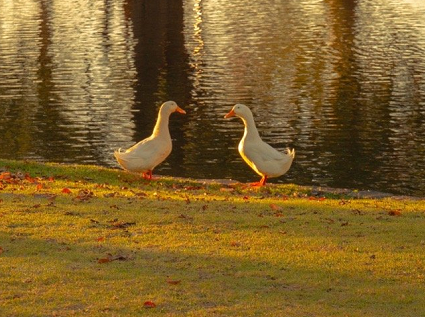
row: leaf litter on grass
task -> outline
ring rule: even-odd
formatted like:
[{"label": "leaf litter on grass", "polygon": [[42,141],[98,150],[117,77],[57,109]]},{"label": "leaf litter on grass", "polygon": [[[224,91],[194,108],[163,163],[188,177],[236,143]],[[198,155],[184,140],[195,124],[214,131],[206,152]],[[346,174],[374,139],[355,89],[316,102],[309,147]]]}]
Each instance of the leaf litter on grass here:
[{"label": "leaf litter on grass", "polygon": [[[424,260],[421,238],[425,211],[422,202],[387,200],[355,200],[344,197],[310,199],[311,195],[290,193],[282,185],[256,190],[239,186],[232,187],[186,184],[171,180],[144,182],[121,180],[129,177],[124,172],[99,170],[99,178],[90,166],[90,179],[78,179],[67,171],[83,176],[89,172],[65,166],[47,167],[40,164],[37,174],[27,173],[25,164],[20,164],[20,175],[15,170],[3,171],[0,178],[2,196],[0,229],[1,241],[0,257],[1,283],[9,286],[11,297],[17,293],[19,297],[6,301],[7,312],[25,313],[25,308],[18,301],[32,301],[34,315],[46,315],[46,308],[66,316],[66,311],[56,308],[71,300],[79,302],[90,301],[89,312],[94,317],[105,313],[105,303],[119,293],[120,305],[109,304],[108,313],[129,317],[150,301],[159,309],[151,310],[153,315],[174,316],[206,316],[216,314],[226,316],[280,316],[314,315],[319,316],[405,316],[424,313]],[[50,195],[55,195],[54,206],[48,206]],[[34,181],[46,185],[37,191]],[[23,277],[32,283],[19,283]],[[16,268],[25,273],[22,278]],[[44,292],[30,292],[40,288]],[[399,297],[401,286],[404,297]]]}]

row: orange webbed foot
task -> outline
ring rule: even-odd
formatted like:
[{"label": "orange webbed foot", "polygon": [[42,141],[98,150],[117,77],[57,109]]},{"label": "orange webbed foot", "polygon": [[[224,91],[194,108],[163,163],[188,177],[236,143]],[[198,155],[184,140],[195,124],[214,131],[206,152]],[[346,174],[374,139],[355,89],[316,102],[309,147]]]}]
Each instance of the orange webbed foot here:
[{"label": "orange webbed foot", "polygon": [[266,185],[267,177],[268,176],[263,176],[259,182],[250,183],[249,185],[252,187],[259,187],[264,186]]},{"label": "orange webbed foot", "polygon": [[147,180],[152,180],[152,172],[150,169],[148,172],[144,173],[142,173],[143,178]]},{"label": "orange webbed foot", "polygon": [[248,184],[252,187],[260,187],[264,185],[260,182],[255,182]]}]

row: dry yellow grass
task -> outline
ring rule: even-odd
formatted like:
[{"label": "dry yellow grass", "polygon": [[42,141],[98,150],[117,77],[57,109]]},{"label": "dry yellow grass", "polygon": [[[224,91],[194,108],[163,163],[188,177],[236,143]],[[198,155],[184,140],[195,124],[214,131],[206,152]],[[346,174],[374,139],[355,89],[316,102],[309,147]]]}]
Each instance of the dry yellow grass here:
[{"label": "dry yellow grass", "polygon": [[123,172],[88,166],[73,166],[7,161],[0,161],[0,282],[0,316],[298,316],[425,316],[425,205],[423,200],[397,199],[354,199],[336,195],[310,196],[308,189],[290,185],[274,185],[258,190],[239,185],[231,186],[165,178],[149,183]]}]

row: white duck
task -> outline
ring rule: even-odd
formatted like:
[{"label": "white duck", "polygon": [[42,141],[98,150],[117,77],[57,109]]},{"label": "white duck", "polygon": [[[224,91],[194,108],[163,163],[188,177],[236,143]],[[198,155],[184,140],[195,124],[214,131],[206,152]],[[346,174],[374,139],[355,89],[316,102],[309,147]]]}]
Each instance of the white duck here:
[{"label": "white duck", "polygon": [[238,149],[240,154],[246,163],[257,173],[262,177],[260,182],[253,184],[261,186],[265,185],[268,178],[278,177],[286,173],[289,169],[295,156],[295,150],[287,148],[284,154],[278,151],[262,140],[257,130],[251,110],[246,106],[242,104],[236,104],[228,114],[223,118],[227,118],[237,116],[241,118],[245,125],[244,134],[239,144]]},{"label": "white duck", "polygon": [[182,109],[173,101],[167,101],[161,105],[158,115],[157,121],[151,136],[139,142],[125,151],[118,150],[114,152],[114,155],[121,167],[131,172],[142,172],[145,179],[152,179],[152,170],[158,165],[166,159],[172,150],[172,142],[169,130],[169,117],[173,112],[177,112],[185,114],[186,112]]}]

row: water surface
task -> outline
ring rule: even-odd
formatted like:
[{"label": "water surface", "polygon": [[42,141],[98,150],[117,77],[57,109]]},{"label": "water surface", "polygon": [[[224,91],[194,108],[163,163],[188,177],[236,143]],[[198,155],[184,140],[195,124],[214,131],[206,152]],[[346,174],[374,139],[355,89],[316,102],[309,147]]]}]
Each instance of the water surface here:
[{"label": "water surface", "polygon": [[0,0],[0,157],[4,158],[91,164],[118,167],[111,152],[118,147],[125,148],[149,135],[153,127],[159,105],[165,100],[174,100],[187,111],[187,115],[173,114],[170,127],[174,143],[173,153],[154,173],[201,178],[230,178],[242,181],[253,181],[259,178],[239,157],[237,144],[244,130],[239,119],[226,120],[222,118],[235,103],[244,103],[252,109],[262,138],[277,148],[295,147],[297,155],[291,170],[285,175],[272,181],[302,184],[377,190],[425,196],[425,3],[421,0],[291,0],[287,1],[203,0],[166,1],[82,0],[78,1]]}]

